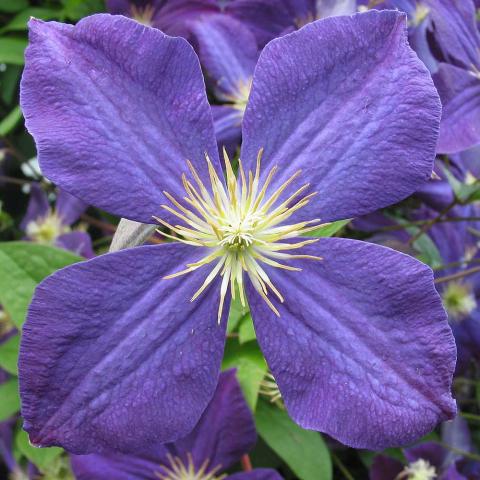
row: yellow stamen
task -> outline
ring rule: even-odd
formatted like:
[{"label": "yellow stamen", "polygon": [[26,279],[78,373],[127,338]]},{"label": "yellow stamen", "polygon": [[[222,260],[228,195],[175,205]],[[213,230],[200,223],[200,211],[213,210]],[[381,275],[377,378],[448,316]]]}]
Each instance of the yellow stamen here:
[{"label": "yellow stamen", "polygon": [[300,174],[300,170],[296,172],[270,194],[268,190],[279,167],[274,166],[268,173],[260,186],[263,149],[259,149],[254,172],[245,170],[240,160],[238,177],[224,149],[224,156],[226,176],[224,183],[220,178],[207,154],[205,154],[210,190],[191,162],[187,162],[193,181],[188,180],[186,175],[182,174],[182,183],[186,193],[182,203],[168,192],[164,192],[172,206],[162,204],[162,208],[182,221],[185,225],[173,225],[159,218],[153,217],[170,232],[159,231],[160,235],[194,246],[203,247],[206,255],[196,262],[187,264],[184,270],[169,275],[163,278],[173,278],[190,273],[205,265],[213,265],[202,284],[192,296],[191,301],[197,299],[216,279],[220,278],[220,298],[217,321],[221,321],[226,295],[229,288],[233,299],[238,292],[242,306],[246,305],[244,274],[248,275],[253,286],[273,312],[279,316],[279,311],[269,298],[269,292],[273,293],[278,301],[283,302],[284,298],[273,283],[262,265],[290,271],[302,271],[297,267],[284,262],[299,259],[322,260],[319,256],[288,253],[318,241],[318,239],[309,239],[289,242],[284,240],[297,238],[322,226],[318,219],[290,224],[284,224],[294,213],[306,205],[316,193],[311,193],[302,197],[309,184],[299,187],[285,199],[281,199],[282,194]]}]

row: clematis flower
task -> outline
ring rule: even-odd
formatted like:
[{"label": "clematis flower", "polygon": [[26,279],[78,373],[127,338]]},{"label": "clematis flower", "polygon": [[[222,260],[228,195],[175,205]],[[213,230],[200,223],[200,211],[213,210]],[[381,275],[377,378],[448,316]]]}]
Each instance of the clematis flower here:
[{"label": "clematis flower", "polygon": [[313,21],[331,16],[352,14],[356,12],[356,0],[235,0],[228,3],[224,9],[225,13],[238,20],[253,32],[257,40],[258,46],[262,47],[271,40],[296,30]]},{"label": "clematis flower", "polygon": [[[436,287],[443,301],[457,345],[457,357],[456,374],[464,374],[473,360],[480,362],[480,273],[475,269],[480,259],[478,247],[478,236],[474,233],[480,231],[480,224],[476,221],[454,221],[449,219],[478,217],[478,205],[455,206],[444,218],[445,221],[434,224],[428,231],[428,239],[436,250],[438,256],[435,267]],[[390,230],[391,226],[398,225],[395,220],[386,216],[382,213],[377,212],[354,221],[356,229],[374,234],[369,241],[392,247],[403,252],[413,254],[418,253],[409,242],[411,235],[405,230]],[[431,208],[424,206],[414,212],[412,220],[430,221],[438,217],[439,213]]]},{"label": "clematis flower", "polygon": [[190,37],[190,23],[201,15],[220,12],[220,3],[216,0],[106,0],[106,6],[109,13],[129,17],[144,25],[157,28],[170,35],[175,36]]},{"label": "clematis flower", "polygon": [[461,451],[468,453],[472,452],[472,443],[469,429],[465,420],[458,415],[452,422],[447,422],[442,425],[442,442],[445,446],[432,442],[425,442],[404,450],[404,454],[408,463],[404,465],[398,460],[380,454],[375,458],[370,471],[370,480],[466,480],[477,477],[480,473],[480,463],[466,459],[456,452]]},{"label": "clematis flower", "polygon": [[257,46],[255,36],[243,23],[225,14],[204,16],[192,24],[192,32],[202,66],[206,72],[215,99],[219,105],[212,105],[212,111],[216,136],[220,149],[226,147],[228,153],[234,152],[240,143],[241,133],[241,125],[250,92],[255,67],[260,51]]},{"label": "clematis flower", "polygon": [[428,73],[406,42],[405,15],[374,11],[349,17],[335,17],[312,23],[267,45],[259,57],[243,122],[241,158],[237,178],[226,156],[226,180],[222,174],[210,111],[198,59],[186,39],[170,37],[121,16],[97,15],[82,20],[75,26],[32,20],[21,90],[21,102],[28,128],[37,142],[40,164],[45,174],[62,188],[86,202],[126,218],[147,223],[155,216],[169,229],[160,231],[174,242],[122,250],[62,269],[38,285],[23,331],[19,367],[24,427],[35,445],[61,445],[75,454],[115,449],[134,454],[153,442],[170,442],[191,432],[214,394],[222,358],[230,294],[250,305],[258,340],[291,417],[303,427],[323,431],[350,445],[372,448],[410,442],[456,412],[450,389],[455,362],[455,344],[429,268],[416,260],[387,248],[349,239],[304,237],[319,224],[365,214],[407,197],[431,175],[441,106]]},{"label": "clematis flower", "polygon": [[185,437],[173,443],[150,446],[138,455],[109,454],[103,455],[96,454],[71,457],[72,468],[77,480],[102,480],[106,478],[114,478],[118,480],[141,480],[176,479],[214,480],[220,478],[227,478],[233,480],[281,480],[281,476],[273,469],[260,469],[224,476],[224,472],[240,460],[254,445],[256,441],[255,424],[235,376],[235,371],[231,370],[221,374],[214,396],[193,431]]},{"label": "clematis flower", "polygon": [[19,227],[25,232],[27,239],[38,243],[51,244],[71,251],[87,258],[92,258],[94,254],[90,236],[85,231],[72,231],[70,226],[77,221],[81,213],[85,211],[87,206],[84,202],[64,191],[57,192],[56,208],[52,209],[46,194],[38,184],[31,183],[30,198],[26,214]]}]

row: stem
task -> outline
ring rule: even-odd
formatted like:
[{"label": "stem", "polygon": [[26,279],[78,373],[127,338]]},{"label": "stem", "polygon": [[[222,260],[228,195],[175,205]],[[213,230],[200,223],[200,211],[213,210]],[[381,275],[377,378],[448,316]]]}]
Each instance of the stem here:
[{"label": "stem", "polygon": [[469,459],[477,461],[480,461],[480,455],[472,453],[469,452],[461,449],[458,449],[445,443],[438,441],[434,442],[437,443],[441,446],[457,454]]},{"label": "stem", "polygon": [[480,259],[470,259],[472,260],[468,260],[453,262],[448,263],[437,267],[433,267],[432,270],[436,271],[445,270],[445,269],[457,267],[472,264],[480,264]]},{"label": "stem", "polygon": [[476,267],[473,267],[469,269],[449,275],[435,279],[435,284],[443,283],[449,281],[458,279],[473,274],[477,272],[480,272],[480,266]]},{"label": "stem", "polygon": [[80,219],[91,225],[101,229],[104,229],[113,233],[116,231],[116,227],[113,225],[102,221],[92,217],[86,214],[81,214]]},{"label": "stem", "polygon": [[242,468],[243,470],[248,472],[253,470],[252,464],[250,458],[248,454],[244,454],[241,458],[241,462]]},{"label": "stem", "polygon": [[430,228],[437,223],[449,212],[457,205],[457,199],[454,199],[445,209],[438,214],[438,216],[430,220],[414,235],[409,239],[408,244],[410,246],[424,234],[427,233]]},{"label": "stem", "polygon": [[476,415],[471,413],[461,412],[460,415],[467,420],[478,422],[480,422],[480,415]]},{"label": "stem", "polygon": [[331,453],[333,462],[335,465],[341,472],[346,479],[347,480],[355,480],[348,470],[338,457],[335,454]]},{"label": "stem", "polygon": [[32,181],[27,180],[23,180],[8,176],[0,175],[0,181],[5,181],[3,182],[14,184],[20,186],[33,183]]}]

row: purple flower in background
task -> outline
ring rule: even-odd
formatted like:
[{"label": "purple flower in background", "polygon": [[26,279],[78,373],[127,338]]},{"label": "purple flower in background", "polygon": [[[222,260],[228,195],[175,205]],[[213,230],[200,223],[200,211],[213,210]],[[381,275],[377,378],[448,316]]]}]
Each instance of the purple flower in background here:
[{"label": "purple flower in background", "polygon": [[[256,441],[256,435],[253,417],[245,401],[235,375],[235,371],[231,370],[221,374],[217,388],[211,401],[192,432],[185,437],[173,443],[152,445],[135,456],[118,454],[71,456],[71,464],[77,480],[101,480],[112,477],[116,480],[154,479],[190,478],[200,480],[214,480],[219,477],[223,478],[222,473],[239,461],[241,457],[252,449]],[[256,469],[249,472],[238,473],[225,477],[233,480],[281,480],[280,474],[271,469]]]},{"label": "purple flower in background", "polygon": [[223,351],[230,292],[249,304],[260,344],[290,416],[303,427],[323,431],[350,445],[374,448],[409,442],[432,429],[439,420],[453,417],[456,407],[449,391],[455,362],[455,344],[429,268],[416,260],[384,247],[347,239],[297,237],[323,223],[365,214],[405,198],[431,175],[441,107],[428,73],[406,42],[405,16],[396,12],[375,12],[321,20],[269,43],[258,59],[243,123],[241,159],[238,182],[227,158],[224,181],[199,61],[190,45],[182,38],[172,38],[120,16],[98,15],[83,19],[75,26],[32,20],[20,97],[28,129],[34,135],[43,172],[66,191],[114,214],[146,223],[158,214],[175,242],[124,250],[61,269],[38,286],[23,331],[19,367],[24,426],[35,445],[61,445],[75,454],[115,449],[136,454],[154,442],[168,442],[184,436],[194,427],[215,392]]},{"label": "purple flower in background", "polygon": [[71,251],[87,258],[92,258],[94,254],[89,234],[82,231],[72,231],[70,226],[76,222],[87,207],[85,203],[64,191],[60,190],[57,195],[56,207],[52,210],[47,195],[37,183],[31,183],[30,198],[26,214],[19,227],[25,232],[27,239],[38,243],[51,244]]},{"label": "purple flower in background", "polygon": [[225,146],[229,153],[234,152],[240,142],[242,121],[250,92],[255,67],[260,52],[253,34],[246,26],[239,21],[225,14],[218,14],[203,17],[191,25],[201,63],[207,74],[207,77],[216,100],[223,105],[212,105],[212,111],[214,122],[216,138],[220,148]]},{"label": "purple flower in background", "polygon": [[439,93],[443,106],[438,148],[438,153],[456,153],[472,147],[480,143],[480,59],[480,35],[476,21],[476,10],[472,0],[387,0],[379,2],[362,0],[363,5],[371,5],[375,8],[396,8],[409,14],[409,39],[411,45],[433,74],[434,83]]},{"label": "purple flower in background", "polygon": [[142,24],[160,29],[165,33],[174,36],[181,36],[187,38],[190,36],[190,23],[202,15],[220,12],[219,0],[106,0],[106,4],[108,11],[112,14],[123,15],[134,19]]},{"label": "purple flower in background", "polygon": [[370,480],[468,480],[480,477],[480,463],[469,460],[456,453],[455,449],[466,452],[472,452],[472,443],[467,423],[458,415],[453,421],[444,423],[442,427],[442,442],[446,447],[434,442],[425,442],[404,450],[404,454],[408,463],[404,465],[400,461],[384,455],[380,455],[375,458],[370,471]]},{"label": "purple flower in background", "polygon": [[356,0],[234,0],[226,4],[225,12],[232,17],[237,19],[252,31],[257,40],[258,46],[262,47],[271,40],[296,30],[309,23],[319,19],[337,15],[349,15],[356,12]]}]

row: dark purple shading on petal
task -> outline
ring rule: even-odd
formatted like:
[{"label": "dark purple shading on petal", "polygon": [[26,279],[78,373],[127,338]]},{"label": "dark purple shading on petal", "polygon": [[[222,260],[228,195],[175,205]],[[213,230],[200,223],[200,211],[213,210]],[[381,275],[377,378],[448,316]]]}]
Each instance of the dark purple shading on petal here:
[{"label": "dark purple shading on petal", "polygon": [[404,467],[400,461],[384,455],[377,455],[374,459],[371,467],[369,473],[369,480],[393,480],[400,474]]},{"label": "dark purple shading on petal", "polygon": [[251,167],[260,148],[264,146],[263,163],[263,178],[276,163],[280,167],[269,188],[274,189],[296,171],[302,169],[302,181],[310,183],[313,191],[319,191],[318,197],[297,213],[296,220],[319,218],[329,221],[361,215],[401,200],[413,192],[431,176],[440,116],[440,103],[428,72],[406,42],[406,15],[391,11],[371,11],[349,17],[333,17],[309,24],[297,32],[271,42],[262,52],[255,72],[253,85],[243,124],[243,142],[241,154],[244,165]]},{"label": "dark purple shading on petal", "polygon": [[448,63],[470,70],[473,66],[480,67],[480,35],[476,24],[475,7],[472,0],[423,0],[424,5],[428,7],[435,52],[440,56],[439,60]]},{"label": "dark purple shading on petal", "polygon": [[19,374],[24,426],[34,444],[44,446],[59,445],[76,454],[117,450],[133,453],[144,450],[154,442],[170,441],[183,436],[193,428],[212,396],[216,386],[224,346],[225,323],[217,324],[218,298],[218,284],[213,285],[194,302],[189,300],[202,283],[207,273],[200,269],[183,277],[165,280],[163,276],[176,272],[186,263],[198,260],[201,251],[182,244],[165,244],[124,250],[102,256],[62,269],[46,279],[37,287],[23,331],[19,364]]},{"label": "dark purple shading on petal", "polygon": [[248,28],[238,21],[226,15],[217,14],[208,16],[195,22],[193,29],[198,45],[198,49],[201,62],[212,82],[213,89],[217,98],[222,101],[231,102],[244,97],[243,89],[250,84],[259,53],[255,38]]},{"label": "dark purple shading on petal", "polygon": [[86,210],[88,205],[81,200],[63,190],[59,190],[57,194],[56,205],[56,210],[64,225],[71,225],[77,221],[82,213]]},{"label": "dark purple shading on petal", "polygon": [[103,480],[107,479],[122,480],[158,480],[158,476],[154,473],[160,471],[158,464],[153,461],[139,457],[139,456],[115,454],[109,455],[102,455],[92,454],[90,455],[71,455],[70,458],[72,469],[75,476],[76,480]]},{"label": "dark purple shading on petal", "polygon": [[239,384],[236,378],[235,370],[230,370],[221,374],[218,387],[211,402],[193,431],[185,438],[175,442],[174,447],[175,454],[185,459],[187,453],[191,452],[195,465],[199,468],[205,460],[209,458],[209,467],[213,468],[220,464],[223,471],[239,461],[242,455],[248,453],[256,443],[256,434],[254,421],[250,410],[246,402]]},{"label": "dark purple shading on petal", "polygon": [[29,223],[35,221],[48,215],[50,211],[50,207],[47,195],[40,186],[39,184],[35,183],[31,183],[30,187],[29,200],[26,213],[20,224],[20,228],[25,231]]},{"label": "dark purple shading on petal", "polygon": [[188,454],[191,454],[196,469],[200,468],[204,461],[209,460],[207,472],[220,465],[219,474],[238,460],[253,447],[256,439],[255,427],[252,415],[245,401],[239,384],[235,376],[235,371],[231,370],[221,374],[215,393],[210,403],[192,432],[184,438],[170,444],[149,446],[137,456],[116,454],[76,456],[72,456],[72,465],[78,480],[99,480],[105,478],[105,472],[111,472],[111,478],[131,478],[122,476],[122,472],[126,472],[150,479],[158,478],[153,472],[162,472],[161,465],[170,466],[169,454],[180,458],[184,464],[188,466]]},{"label": "dark purple shading on petal", "polygon": [[404,450],[404,454],[408,462],[412,463],[420,459],[423,459],[427,461],[436,468],[437,471],[442,469],[447,455],[447,449],[437,443],[431,442],[425,442],[413,447]]},{"label": "dark purple shading on petal", "polygon": [[454,417],[456,406],[450,392],[456,354],[454,340],[438,295],[434,288],[432,271],[415,259],[384,247],[348,239],[326,238],[304,249],[302,253],[324,257],[322,261],[302,260],[297,263],[303,271],[288,274],[275,268],[266,269],[273,283],[285,297],[284,304],[279,305],[280,318],[275,316],[256,292],[249,288],[249,301],[259,342],[279,387],[289,413],[300,426],[327,433],[343,443],[356,447],[375,449],[408,443],[432,430],[437,422]]},{"label": "dark purple shading on petal", "polygon": [[236,473],[227,477],[228,480],[282,480],[283,477],[277,472],[271,469],[265,469],[255,469],[251,471],[247,472]]},{"label": "dark purple shading on petal", "polygon": [[221,152],[224,146],[229,154],[232,154],[231,159],[240,145],[241,133],[241,126],[243,114],[241,111],[233,107],[222,105],[212,105],[212,111],[214,122],[215,132],[217,139],[218,146]]},{"label": "dark purple shading on petal", "polygon": [[433,78],[441,99],[443,107],[437,151],[441,153],[455,153],[472,147],[480,143],[480,74],[475,75],[469,71],[449,64],[441,63]]},{"label": "dark purple shading on petal", "polygon": [[198,166],[201,176],[206,179],[204,154],[207,150],[217,167],[218,161],[212,120],[198,59],[190,45],[184,39],[167,37],[158,30],[148,28],[123,17],[102,14],[84,18],[75,27],[53,22],[30,21],[30,44],[26,53],[26,66],[21,83],[21,102],[28,129],[36,140],[40,163],[45,175],[67,191],[88,203],[133,220],[152,223],[152,215],[158,214],[164,198],[162,189],[176,194],[181,188],[181,174],[186,168],[186,158]]},{"label": "dark purple shading on petal", "polygon": [[60,247],[73,252],[83,257],[88,258],[92,258],[95,256],[90,235],[86,232],[80,231],[73,231],[61,235],[55,240],[56,245]]}]

